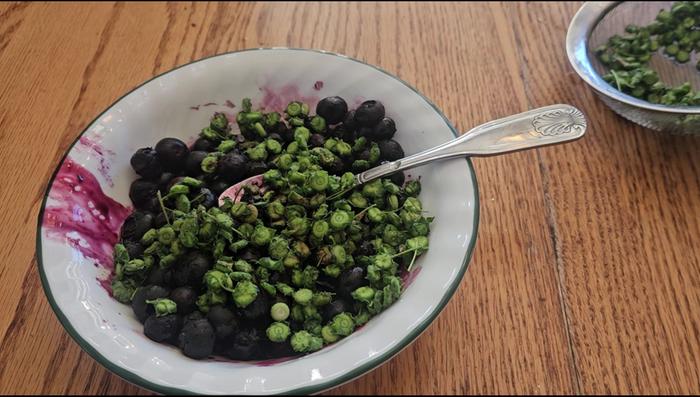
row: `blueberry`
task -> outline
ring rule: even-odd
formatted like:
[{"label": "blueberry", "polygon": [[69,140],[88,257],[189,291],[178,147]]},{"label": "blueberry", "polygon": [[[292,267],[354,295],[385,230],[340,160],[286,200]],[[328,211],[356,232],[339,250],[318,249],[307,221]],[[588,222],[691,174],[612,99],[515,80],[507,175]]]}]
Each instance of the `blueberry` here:
[{"label": "blueberry", "polygon": [[185,161],[189,154],[189,150],[186,144],[182,141],[176,138],[167,137],[162,139],[156,144],[155,149],[160,162],[166,170],[180,170],[183,168]]},{"label": "blueberry", "polygon": [[199,320],[205,319],[205,317],[203,313],[197,310],[185,315],[182,317],[182,321],[183,325],[192,322]]},{"label": "blueberry", "polygon": [[240,258],[246,261],[250,262],[254,262],[258,260],[261,256],[259,252],[253,248],[248,248],[241,253]]},{"label": "blueberry", "polygon": [[338,294],[342,297],[350,297],[352,292],[356,289],[362,286],[367,285],[367,281],[365,278],[365,270],[361,267],[354,267],[343,272],[338,278],[337,284],[338,284],[337,290]]},{"label": "blueberry", "polygon": [[264,318],[269,317],[270,306],[271,306],[268,298],[266,293],[259,293],[254,301],[244,308],[240,310],[241,313],[244,318],[250,320],[260,320]]},{"label": "blueberry", "polygon": [[[172,269],[165,269],[158,266],[154,266],[150,272],[147,281],[148,284],[156,285],[167,288],[171,286],[172,276]],[[180,313],[180,308],[178,304],[178,313]]]},{"label": "blueberry", "polygon": [[163,212],[161,211],[156,216],[154,222],[154,227],[156,228],[160,228],[168,224],[167,220]]},{"label": "blueberry", "polygon": [[333,163],[329,168],[328,166],[328,171],[336,175],[340,175],[345,172],[345,171],[348,167],[342,159],[338,157],[336,157]]},{"label": "blueberry", "polygon": [[137,150],[131,157],[130,163],[135,172],[141,176],[148,179],[157,179],[163,171],[163,167],[159,161],[155,150],[149,147],[150,148],[142,148]]},{"label": "blueberry", "polygon": [[140,243],[141,242],[130,240],[125,240],[123,243],[126,249],[130,259],[138,258],[142,256],[143,256],[144,248]]},{"label": "blueberry", "polygon": [[138,320],[143,323],[149,316],[155,313],[155,311],[152,305],[146,303],[147,301],[162,298],[167,298],[169,294],[169,290],[163,287],[156,285],[148,285],[148,286],[137,289],[132,299],[131,306]]},{"label": "blueberry", "polygon": [[342,125],[345,130],[352,131],[356,130],[358,128],[358,124],[355,120],[355,110],[350,110],[346,115],[343,121]]},{"label": "blueberry", "polygon": [[174,178],[167,184],[165,191],[163,192],[167,194],[172,186],[173,186],[183,181],[184,180],[184,176],[178,176]]},{"label": "blueberry", "polygon": [[248,163],[249,161],[246,156],[234,152],[230,152],[220,158],[217,164],[217,174],[223,179],[231,183],[235,183],[241,181],[248,173]]},{"label": "blueberry", "polygon": [[209,185],[209,188],[212,192],[214,195],[218,196],[231,186],[231,183],[228,182],[222,179],[218,179],[214,181]]},{"label": "blueberry", "polygon": [[403,171],[399,171],[389,176],[389,178],[392,182],[400,187],[402,187],[405,181],[405,175]]},{"label": "blueberry", "polygon": [[369,149],[364,149],[364,150],[357,154],[357,160],[362,160],[369,161],[371,155]]},{"label": "blueberry", "polygon": [[367,139],[371,141],[375,140],[374,137],[374,129],[371,127],[361,127],[357,129],[357,132],[358,136],[364,137]]},{"label": "blueberry", "polygon": [[173,273],[173,284],[178,287],[185,286],[190,286],[197,289],[201,286],[203,276],[212,267],[212,259],[208,256],[200,252],[194,251],[185,255],[174,268]]},{"label": "blueberry", "polygon": [[323,308],[322,313],[322,317],[324,322],[328,322],[332,320],[336,315],[345,312],[349,312],[352,310],[352,306],[345,300],[339,298],[334,300]]},{"label": "blueberry", "polygon": [[158,189],[156,183],[141,178],[136,180],[131,184],[129,192],[129,196],[134,205],[138,206],[142,206],[150,200],[155,197]]},{"label": "blueberry", "polygon": [[279,133],[275,132],[273,132],[268,134],[268,139],[272,139],[277,141],[281,143],[283,142],[283,138],[282,137]]},{"label": "blueberry", "polygon": [[177,313],[182,315],[186,315],[192,313],[197,309],[196,302],[198,298],[197,291],[191,287],[187,286],[175,288],[170,294],[170,299],[176,303],[177,307]]},{"label": "blueberry", "polygon": [[394,120],[385,116],[384,118],[377,123],[373,128],[371,136],[371,140],[387,140],[391,139],[394,135],[396,131],[396,126]]},{"label": "blueberry", "polygon": [[356,110],[354,119],[359,127],[374,127],[385,115],[385,110],[383,105],[381,102],[373,100],[369,100],[362,103]]},{"label": "blueberry", "polygon": [[342,122],[348,110],[347,102],[338,96],[333,96],[331,97],[327,97],[318,102],[316,109],[316,114],[324,118],[327,124],[336,124]]},{"label": "blueberry", "polygon": [[198,195],[202,197],[198,203],[202,205],[208,209],[218,205],[217,197],[210,189],[202,187],[199,191]]},{"label": "blueberry", "polygon": [[271,359],[291,357],[299,354],[294,352],[289,341],[281,342],[283,343],[273,342],[268,340],[263,344],[263,349],[265,354],[265,358]]},{"label": "blueberry", "polygon": [[269,170],[268,164],[262,161],[257,161],[255,162],[250,162],[248,166],[248,176],[250,176],[259,175],[264,173]]},{"label": "blueberry", "polygon": [[208,139],[201,137],[195,141],[195,142],[192,147],[192,151],[198,151],[211,152],[216,151],[218,145],[214,142]]},{"label": "blueberry", "polygon": [[144,211],[136,210],[127,217],[122,225],[120,233],[120,237],[122,241],[133,241],[138,242],[147,231],[153,227],[154,218],[152,214]]},{"label": "blueberry", "polygon": [[209,154],[204,151],[192,151],[186,159],[184,168],[186,175],[194,177],[199,175],[202,173],[201,164],[202,160]]},{"label": "blueberry", "polygon": [[176,314],[171,314],[159,317],[154,314],[147,318],[144,324],[144,334],[149,338],[157,342],[174,341],[179,332],[180,320]]},{"label": "blueberry", "polygon": [[260,332],[253,328],[248,329],[244,329],[234,335],[230,348],[228,350],[228,355],[231,359],[240,360],[248,360],[258,355],[261,347],[261,337]]},{"label": "blueberry", "polygon": [[324,139],[323,135],[319,134],[315,133],[317,134],[312,134],[309,140],[309,144],[313,147],[321,147],[323,146],[325,142],[325,137]]},{"label": "blueberry", "polygon": [[165,172],[160,175],[160,176],[156,182],[158,186],[159,191],[160,190],[162,194],[167,193],[167,190],[172,180],[177,177],[177,175],[173,173],[169,172]]},{"label": "blueberry", "polygon": [[347,130],[343,132],[343,135],[341,139],[346,142],[351,144],[360,136],[358,132],[359,131],[351,130]]},{"label": "blueberry", "polygon": [[379,141],[378,144],[380,151],[380,158],[383,160],[394,161],[403,158],[405,155],[403,150],[400,144],[393,140]]},{"label": "blueberry", "polygon": [[217,340],[224,341],[230,339],[238,329],[238,321],[235,314],[229,309],[219,305],[210,308],[207,318],[214,328]]},{"label": "blueberry", "polygon": [[179,333],[178,342],[180,348],[186,356],[196,359],[202,359],[206,358],[212,354],[215,342],[215,333],[211,324],[205,319],[186,322]]},{"label": "blueberry", "polygon": [[375,247],[373,243],[369,241],[363,241],[358,248],[356,252],[357,255],[362,256],[370,256],[375,255],[376,251]]}]

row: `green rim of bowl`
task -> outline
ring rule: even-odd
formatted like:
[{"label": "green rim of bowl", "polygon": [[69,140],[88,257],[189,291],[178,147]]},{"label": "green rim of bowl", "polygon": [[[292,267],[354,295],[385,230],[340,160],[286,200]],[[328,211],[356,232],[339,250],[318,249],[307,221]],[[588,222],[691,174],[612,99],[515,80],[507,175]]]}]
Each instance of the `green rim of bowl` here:
[{"label": "green rim of bowl", "polygon": [[[77,332],[55,301],[44,270],[42,254],[42,227],[46,202],[55,178],[66,158],[78,141],[97,120],[125,97],[153,80],[186,66],[204,61],[210,58],[251,51],[306,51],[341,57],[368,66],[397,80],[415,92],[440,115],[455,137],[460,135],[440,110],[427,98],[416,89],[406,82],[381,68],[347,56],[322,50],[284,47],[272,47],[270,48],[254,48],[228,52],[214,55],[196,60],[179,66],[151,78],[137,86],[116,100],[88,124],[70,145],[59,162],[47,185],[38,217],[36,241],[36,256],[42,285],[46,296],[53,310],[63,327],[82,349],[103,366],[132,384],[163,394],[196,394],[191,391],[157,384],[143,378],[137,374],[115,364],[95,349]],[[458,288],[471,260],[477,237],[479,220],[479,194],[477,181],[473,166],[469,158],[465,158],[474,188],[475,205],[473,227],[473,232],[462,264],[457,276],[442,299],[426,319],[420,323],[393,348],[383,354],[373,358],[363,365],[353,369],[335,379],[286,391],[280,394],[313,394],[339,386],[367,373],[384,363],[410,345],[440,314]]]}]

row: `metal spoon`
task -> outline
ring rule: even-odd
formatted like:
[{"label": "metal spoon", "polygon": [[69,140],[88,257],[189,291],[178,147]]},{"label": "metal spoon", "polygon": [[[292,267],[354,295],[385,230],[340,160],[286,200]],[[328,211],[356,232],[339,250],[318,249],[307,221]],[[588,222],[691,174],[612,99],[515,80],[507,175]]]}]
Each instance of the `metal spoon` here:
[{"label": "metal spoon", "polygon": [[[467,156],[490,156],[544,146],[564,143],[581,138],[588,127],[585,117],[581,111],[571,105],[559,104],[532,110],[483,124],[452,140],[405,158],[383,164],[356,175],[355,186],[404,170],[420,166],[434,161]],[[251,183],[263,189],[262,175],[256,175],[231,186],[220,195],[218,203],[222,204],[225,196],[236,202],[242,197],[242,187]]]}]

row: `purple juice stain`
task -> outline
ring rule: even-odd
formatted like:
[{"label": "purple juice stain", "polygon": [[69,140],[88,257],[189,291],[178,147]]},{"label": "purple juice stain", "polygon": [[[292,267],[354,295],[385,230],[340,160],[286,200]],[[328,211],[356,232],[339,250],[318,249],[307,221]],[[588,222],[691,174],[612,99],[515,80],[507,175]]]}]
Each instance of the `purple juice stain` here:
[{"label": "purple juice stain", "polygon": [[106,156],[113,157],[115,153],[111,150],[103,148],[99,140],[101,136],[97,135],[94,137],[84,136],[79,139],[79,145],[75,146],[79,150],[87,150],[93,153],[99,160],[99,165],[98,170],[102,176],[110,186],[114,186],[114,184],[111,175],[111,167]]},{"label": "purple juice stain", "polygon": [[263,91],[263,97],[260,103],[261,107],[268,111],[275,111],[280,112],[284,110],[291,101],[300,101],[308,104],[312,108],[314,108],[319,100],[317,96],[313,95],[309,96],[302,95],[297,85],[290,84],[278,88],[274,88],[267,86],[261,86],[259,90]]},{"label": "purple juice stain", "polygon": [[318,91],[322,89],[324,85],[324,82],[322,81],[316,81],[313,87],[316,91]]},{"label": "purple juice stain", "polygon": [[409,271],[404,270],[400,277],[402,281],[404,290],[414,281],[422,269],[421,267],[417,267],[412,270],[413,271],[407,272]]},{"label": "purple juice stain", "polygon": [[227,99],[225,102],[225,106],[231,108],[235,108],[235,104],[231,101]]},{"label": "purple juice stain", "polygon": [[[55,177],[49,193],[52,203],[45,208],[42,227],[48,237],[54,240],[68,243],[84,257],[93,259],[98,266],[111,274],[113,269],[113,249],[119,238],[119,231],[124,220],[131,213],[132,208],[123,205],[105,194],[95,176],[89,171],[69,158],[66,158]],[[110,276],[105,279],[97,279],[100,285],[111,294]]]}]

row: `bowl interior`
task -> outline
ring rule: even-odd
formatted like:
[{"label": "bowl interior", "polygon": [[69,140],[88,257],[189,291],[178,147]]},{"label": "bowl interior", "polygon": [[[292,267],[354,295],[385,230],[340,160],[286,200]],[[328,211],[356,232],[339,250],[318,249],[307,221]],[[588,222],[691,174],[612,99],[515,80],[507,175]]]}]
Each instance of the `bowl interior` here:
[{"label": "bowl interior", "polygon": [[[631,24],[644,27],[654,21],[657,15],[662,9],[669,10],[674,2],[668,1],[654,2],[626,1],[618,4],[609,11],[598,23],[592,31],[588,43],[588,53],[595,70],[600,75],[607,73],[606,69],[599,61],[593,50],[599,46],[606,43],[609,38],[614,35],[626,36],[625,27]],[[696,68],[698,57],[696,53],[692,53],[690,61],[683,64],[677,63],[663,53],[663,48],[653,54],[650,63],[650,67],[659,73],[660,80],[671,85],[679,85],[689,81],[695,90],[700,89],[700,75]]]},{"label": "bowl interior", "polygon": [[398,126],[397,139],[409,155],[453,138],[454,131],[448,122],[425,98],[396,78],[369,65],[341,56],[309,50],[265,49],[230,53],[191,63],[148,81],[123,97],[93,121],[74,144],[54,176],[40,214],[37,247],[42,280],[48,298],[63,325],[79,344],[102,364],[133,383],[163,393],[262,394],[285,392],[310,393],[332,387],[358,376],[392,357],[419,335],[443,308],[462,279],[475,241],[478,218],[478,201],[475,176],[468,160],[453,160],[422,167],[408,172],[412,178],[421,178],[423,185],[421,196],[425,209],[436,218],[431,228],[430,251],[420,259],[414,278],[399,301],[350,337],[311,355],[280,363],[239,363],[188,359],[175,348],[149,341],[129,308],[112,299],[102,285],[109,275],[111,247],[129,206],[128,187],[136,177],[129,165],[130,156],[137,148],[154,145],[161,137],[174,136],[191,142],[215,111],[234,113],[242,98],[251,96],[255,105],[278,110],[294,99],[303,99],[314,105],[318,99],[331,95],[343,96],[352,108],[365,99],[380,99]]}]

